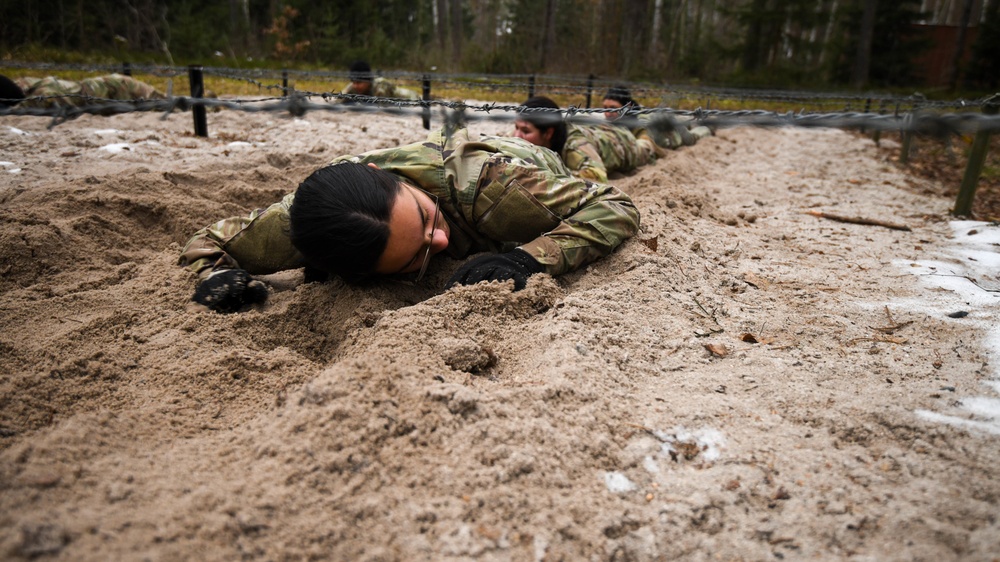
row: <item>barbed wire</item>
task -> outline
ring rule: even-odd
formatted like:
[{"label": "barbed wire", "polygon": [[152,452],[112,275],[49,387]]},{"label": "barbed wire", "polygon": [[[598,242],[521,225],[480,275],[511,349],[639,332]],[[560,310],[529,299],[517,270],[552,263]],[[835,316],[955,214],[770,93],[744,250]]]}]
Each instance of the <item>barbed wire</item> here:
[{"label": "barbed wire", "polygon": [[[876,92],[858,93],[803,91],[768,89],[741,89],[716,87],[642,83],[564,75],[446,73],[402,71],[377,71],[378,76],[414,82],[429,80],[439,89],[460,88],[507,93],[522,91],[568,96],[602,95],[612,86],[623,86],[630,90],[633,98],[656,99],[663,105],[691,100],[705,107],[730,101],[742,103],[759,102],[828,108],[840,106],[846,110],[864,107],[877,111],[896,112],[929,108],[962,110],[980,108],[984,100],[931,100],[919,92],[904,96]],[[244,81],[259,88],[287,94],[285,80],[346,81],[351,75],[346,71],[250,69],[205,66],[199,68],[206,75],[227,79]],[[63,70],[101,72],[122,72],[123,65],[101,64],[45,63],[4,61],[2,67],[50,71]],[[129,64],[129,71],[170,78],[186,75],[190,68],[136,64]]]},{"label": "barbed wire", "polygon": [[[39,107],[24,106],[0,107],[0,116],[11,115],[52,117],[50,128],[84,114],[113,115],[141,111],[162,112],[164,120],[174,112],[190,110],[195,107],[227,109],[249,112],[284,112],[300,117],[315,111],[381,113],[425,118],[431,110],[438,109],[445,124],[465,123],[476,121],[512,121],[530,114],[548,114],[579,124],[608,123],[605,114],[617,112],[612,109],[571,107],[560,110],[545,108],[527,108],[516,104],[480,103],[446,100],[407,100],[325,92],[297,92],[291,96],[239,99],[177,97],[127,101],[78,95],[38,96],[28,100],[41,102],[72,98],[82,103],[74,106]],[[815,127],[910,132],[939,135],[976,133],[982,131],[994,132],[1000,130],[1000,116],[969,112],[943,113],[927,110],[887,114],[856,112],[777,112],[759,109],[736,110],[686,109],[659,107],[632,110],[614,122],[630,128],[646,127],[660,119],[680,119],[715,128],[747,126],[764,127]],[[1000,103],[995,96],[991,100],[992,108]]]}]

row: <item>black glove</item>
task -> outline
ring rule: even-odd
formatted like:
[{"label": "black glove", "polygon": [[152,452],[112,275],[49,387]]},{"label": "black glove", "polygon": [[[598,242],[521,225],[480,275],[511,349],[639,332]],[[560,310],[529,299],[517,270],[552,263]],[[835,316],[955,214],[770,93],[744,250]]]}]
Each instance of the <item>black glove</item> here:
[{"label": "black glove", "polygon": [[505,281],[513,278],[516,292],[525,288],[528,276],[545,271],[545,267],[523,250],[516,249],[506,253],[481,256],[471,260],[459,268],[447,283],[447,287],[457,284],[468,285],[475,284],[481,281]]},{"label": "black glove", "polygon": [[244,269],[228,269],[216,271],[199,284],[193,296],[192,300],[217,312],[227,313],[236,312],[246,305],[251,304],[263,303],[267,299],[268,293],[267,287],[263,282],[253,279]]}]

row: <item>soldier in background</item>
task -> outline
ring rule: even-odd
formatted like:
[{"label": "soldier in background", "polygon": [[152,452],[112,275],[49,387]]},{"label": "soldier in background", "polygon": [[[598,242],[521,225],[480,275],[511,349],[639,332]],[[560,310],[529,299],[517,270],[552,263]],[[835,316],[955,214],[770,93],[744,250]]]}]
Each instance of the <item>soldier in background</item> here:
[{"label": "soldier in background", "polygon": [[427,141],[338,158],[305,179],[296,190],[268,208],[221,221],[198,231],[181,252],[179,263],[202,277],[192,300],[217,312],[234,312],[267,299],[268,289],[252,276],[305,267],[307,281],[325,279],[330,273],[352,283],[383,275],[418,283],[435,255],[444,252],[456,260],[485,252],[461,265],[446,284],[472,285],[482,281],[513,281],[515,290],[523,289],[529,276],[544,272],[554,276],[573,271],[610,253],[639,229],[639,214],[630,198],[615,186],[587,182],[573,177],[557,155],[518,138],[482,137],[460,128],[448,135],[441,131],[429,134]]},{"label": "soldier in background", "polygon": [[[648,120],[642,126],[657,145],[666,148],[676,148],[680,146],[692,146],[699,140],[713,134],[711,129],[705,126],[696,125],[692,127],[692,118],[682,119],[670,114],[664,114]],[[628,88],[622,85],[615,85],[610,88],[602,101],[602,108],[616,110],[604,113],[605,118],[611,121],[616,121],[625,117],[631,117],[642,122],[645,118],[634,116],[634,111],[642,108],[640,104],[633,99]],[[639,128],[633,127],[633,133]]]},{"label": "soldier in background", "polygon": [[622,111],[609,111],[604,113],[604,117],[609,120],[616,120],[627,115],[630,110],[642,109],[640,105],[633,99],[629,90],[624,86],[621,85],[611,86],[602,101],[602,108]]},{"label": "soldier in background", "polygon": [[28,77],[17,78],[13,81],[21,90],[25,99],[17,105],[24,107],[82,107],[99,104],[107,100],[126,100],[131,101],[153,99],[164,99],[166,96],[150,85],[125,75],[113,74],[76,81],[72,80],[65,80],[52,76],[42,78]]},{"label": "soldier in background", "polygon": [[585,124],[567,123],[558,111],[560,106],[546,96],[535,96],[524,102],[521,107],[551,109],[556,111],[523,112],[515,122],[514,136],[525,139],[533,144],[547,148],[557,153],[575,176],[599,183],[608,182],[608,173],[627,172],[651,162],[664,153],[643,130],[638,130],[638,136],[627,128],[608,124]]},{"label": "soldier in background", "polygon": [[349,77],[351,82],[342,90],[341,94],[350,95],[369,96],[382,98],[419,100],[418,94],[411,90],[397,86],[385,78],[374,76],[368,63],[364,61],[357,61],[350,66]]}]

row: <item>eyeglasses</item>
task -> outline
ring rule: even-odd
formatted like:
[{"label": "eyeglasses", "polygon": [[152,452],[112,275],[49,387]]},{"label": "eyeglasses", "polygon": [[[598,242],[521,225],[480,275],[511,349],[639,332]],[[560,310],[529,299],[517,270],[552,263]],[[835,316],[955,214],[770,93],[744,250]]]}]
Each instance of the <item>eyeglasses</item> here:
[{"label": "eyeglasses", "polygon": [[440,206],[439,199],[437,196],[430,194],[426,194],[434,198],[435,204],[435,210],[432,222],[432,227],[430,239],[427,243],[427,247],[424,251],[424,256],[418,273],[413,283],[419,282],[424,275],[428,266],[429,262],[431,247],[435,233],[437,229],[437,225],[440,214]]}]

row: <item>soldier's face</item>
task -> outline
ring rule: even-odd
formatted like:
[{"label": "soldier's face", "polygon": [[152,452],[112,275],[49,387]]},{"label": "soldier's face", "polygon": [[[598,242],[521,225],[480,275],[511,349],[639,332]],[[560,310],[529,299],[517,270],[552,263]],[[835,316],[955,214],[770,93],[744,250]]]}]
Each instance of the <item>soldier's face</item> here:
[{"label": "soldier's face", "polygon": [[527,121],[520,120],[516,120],[514,136],[521,138],[535,145],[544,147],[551,148],[551,140],[555,132],[555,128],[550,128],[543,132],[533,124]]},{"label": "soldier's face", "polygon": [[390,214],[389,223],[390,236],[386,247],[376,265],[376,272],[382,274],[414,273],[420,270],[425,256],[432,256],[443,251],[449,246],[450,227],[442,216],[437,212],[435,201],[426,193],[406,183],[402,183]]},{"label": "soldier's face", "polygon": [[[605,109],[620,109],[624,106],[619,102],[614,100],[608,99],[604,99],[601,106]],[[608,112],[604,113],[604,117],[609,120],[613,120],[618,118],[621,114],[621,112]]]},{"label": "soldier's face", "polygon": [[353,88],[356,94],[361,95],[369,95],[371,88],[371,81],[352,81]]}]

